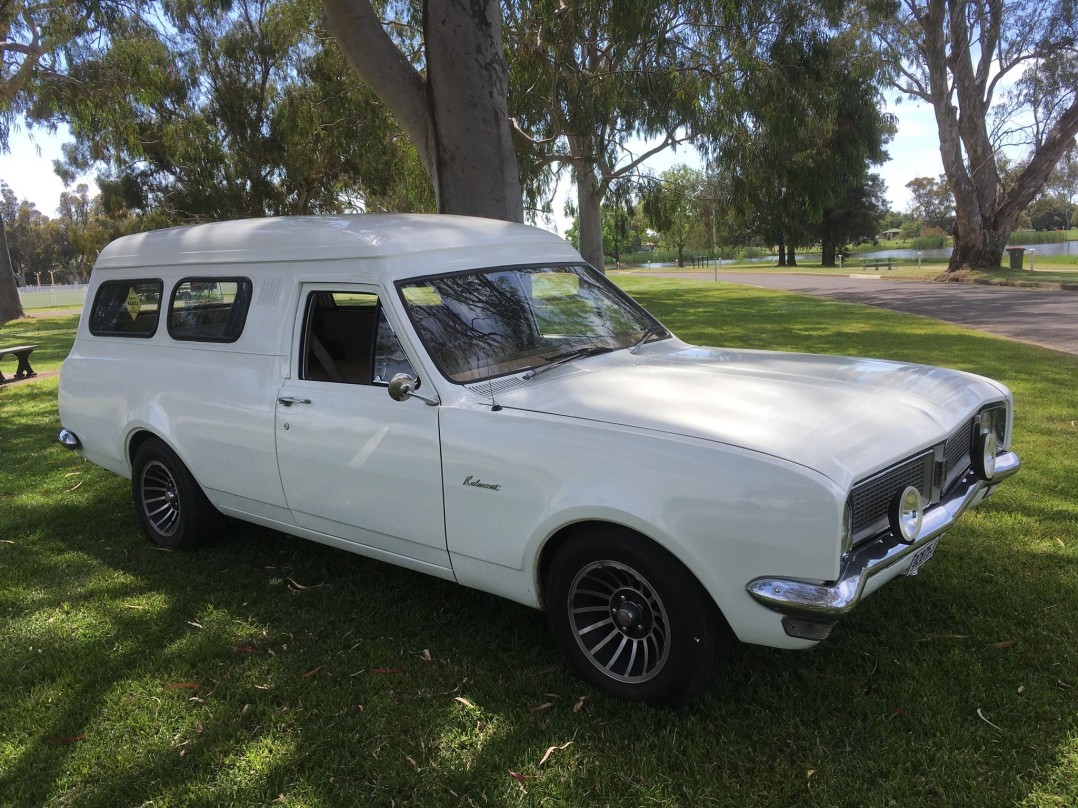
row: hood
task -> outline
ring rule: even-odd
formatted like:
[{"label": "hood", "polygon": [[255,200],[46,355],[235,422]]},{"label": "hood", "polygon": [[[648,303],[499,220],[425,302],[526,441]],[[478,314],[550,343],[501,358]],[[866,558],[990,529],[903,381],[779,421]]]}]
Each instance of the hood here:
[{"label": "hood", "polygon": [[943,440],[986,401],[1003,399],[1007,391],[988,379],[953,370],[889,361],[788,353],[691,347],[659,350],[661,343],[636,356],[623,351],[572,363],[564,374],[556,371],[501,393],[497,402],[503,406],[711,440],[782,458],[821,472],[842,487]]}]

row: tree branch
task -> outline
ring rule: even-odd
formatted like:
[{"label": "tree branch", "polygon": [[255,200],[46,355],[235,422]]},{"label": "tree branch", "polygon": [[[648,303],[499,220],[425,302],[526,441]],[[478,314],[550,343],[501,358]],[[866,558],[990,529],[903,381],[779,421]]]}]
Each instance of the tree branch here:
[{"label": "tree branch", "polygon": [[333,36],[349,64],[389,109],[413,142],[425,169],[432,180],[437,176],[431,120],[426,101],[426,80],[407,60],[390,38],[368,0],[323,0],[326,28]]}]

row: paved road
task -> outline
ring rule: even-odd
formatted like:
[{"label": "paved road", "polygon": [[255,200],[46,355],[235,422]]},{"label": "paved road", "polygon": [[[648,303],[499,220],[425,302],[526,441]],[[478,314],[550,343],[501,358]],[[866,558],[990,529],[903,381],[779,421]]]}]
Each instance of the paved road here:
[{"label": "paved road", "polygon": [[[720,281],[815,295],[876,306],[934,318],[1078,355],[1078,293],[1019,289],[1011,287],[913,282],[894,282],[876,279],[859,279],[842,276],[818,276],[793,274],[725,273],[720,274]],[[677,273],[675,277],[714,279],[712,272],[696,273]],[[663,272],[661,277],[671,277],[673,273]]]}]

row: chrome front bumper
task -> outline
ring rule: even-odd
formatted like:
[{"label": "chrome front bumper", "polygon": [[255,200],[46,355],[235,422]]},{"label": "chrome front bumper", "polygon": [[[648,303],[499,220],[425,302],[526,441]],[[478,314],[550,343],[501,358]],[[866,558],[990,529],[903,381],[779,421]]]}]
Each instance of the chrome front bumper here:
[{"label": "chrome front bumper", "polygon": [[1014,452],[1005,452],[997,457],[996,471],[990,482],[976,478],[971,472],[963,478],[947,499],[925,512],[920,537],[912,544],[903,544],[886,532],[854,549],[846,560],[838,580],[832,583],[814,583],[790,579],[763,577],[754,580],[747,585],[747,590],[759,603],[783,615],[783,626],[789,636],[815,640],[824,640],[837,620],[852,610],[868,593],[900,573],[898,565],[950,529],[966,509],[980,501],[1001,481],[1015,474],[1022,464]]}]

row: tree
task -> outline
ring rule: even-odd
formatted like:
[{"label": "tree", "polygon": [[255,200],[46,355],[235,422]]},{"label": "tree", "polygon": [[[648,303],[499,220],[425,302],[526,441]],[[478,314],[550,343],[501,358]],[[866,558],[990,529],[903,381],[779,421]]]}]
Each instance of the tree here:
[{"label": "tree", "polygon": [[[1071,0],[902,0],[901,11],[882,36],[895,88],[908,96],[929,102],[934,109],[943,164],[956,209],[955,242],[948,269],[1000,265],[1003,249],[1020,212],[1039,194],[1057,161],[1073,145],[1078,129],[1078,19]],[[1001,180],[998,157],[1000,148],[1007,143],[1024,146],[1029,153],[1022,169],[1008,187]],[[989,129],[989,111],[997,100],[1002,101],[994,129]],[[1004,83],[1015,79],[1014,90],[1001,99],[996,97]]]},{"label": "tree", "polygon": [[953,234],[955,221],[954,210],[954,199],[944,175],[937,180],[931,177],[917,177],[907,183],[905,187],[911,192],[912,198],[909,212],[921,222],[923,226],[936,227]]},{"label": "tree", "polygon": [[664,171],[660,177],[646,185],[642,195],[644,215],[651,227],[660,234],[661,243],[676,250],[678,267],[683,267],[685,263],[685,250],[692,242],[701,240],[699,209],[700,196],[704,180],[702,173],[685,165],[680,165]]},{"label": "tree", "polygon": [[[715,113],[715,84],[723,81],[728,52],[724,44],[728,32],[716,13],[722,5],[704,0],[581,0],[569,4],[558,0],[520,0],[504,3],[506,37],[510,44],[510,108],[523,150],[524,187],[532,201],[542,195],[551,166],[570,168],[576,187],[576,210],[580,218],[579,249],[587,262],[603,268],[603,202],[615,184],[641,176],[641,163],[656,154],[694,139]],[[629,142],[648,144],[631,150]]]},{"label": "tree", "polygon": [[879,231],[881,219],[887,212],[886,187],[881,177],[871,173],[863,182],[847,186],[840,197],[831,205],[824,209],[818,232],[822,251],[822,266],[835,267],[837,249],[854,240],[874,238]]},{"label": "tree", "polygon": [[795,265],[795,246],[814,242],[826,210],[840,204],[849,189],[863,185],[870,164],[882,161],[891,123],[877,108],[876,66],[866,55],[855,29],[838,32],[821,21],[806,27],[809,21],[793,8],[784,10],[779,19],[782,29],[766,46],[758,46],[738,88],[741,110],[710,143],[714,170],[723,175],[729,208],[744,230],[777,247],[779,266]]},{"label": "tree", "polygon": [[502,42],[500,8],[496,0],[418,0],[419,31],[414,54],[403,52],[390,36],[387,26],[401,28],[411,21],[406,3],[394,8],[398,16],[383,24],[369,0],[324,0],[325,22],[351,67],[385,104],[410,139],[433,186],[439,212],[523,221],[523,206],[518,165],[510,130],[507,103],[507,71]]},{"label": "tree", "polygon": [[[374,95],[354,78],[335,46],[323,47],[314,25],[320,6],[310,0],[239,0],[223,5],[215,0],[193,0],[167,6],[165,23],[132,16],[116,22],[111,46],[79,70],[80,91],[59,97],[55,105],[69,121],[76,142],[67,148],[64,170],[69,177],[105,162],[106,172],[98,179],[109,210],[163,210],[175,221],[332,212],[361,203],[367,210],[425,208],[430,195],[410,149]],[[122,76],[136,75],[139,92],[132,93]]]},{"label": "tree", "polygon": [[1049,230],[1062,230],[1067,228],[1070,220],[1072,205],[1066,200],[1059,197],[1048,195],[1043,195],[1031,204],[1028,209],[1033,229],[1040,231]]}]

